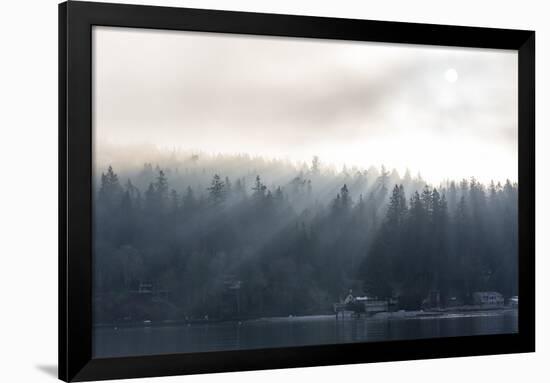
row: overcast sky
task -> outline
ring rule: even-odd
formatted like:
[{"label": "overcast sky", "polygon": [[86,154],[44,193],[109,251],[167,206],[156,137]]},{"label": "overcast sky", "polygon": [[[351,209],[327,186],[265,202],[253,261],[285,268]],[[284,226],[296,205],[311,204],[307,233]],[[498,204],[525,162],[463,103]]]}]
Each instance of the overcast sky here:
[{"label": "overcast sky", "polygon": [[105,163],[109,151],[115,147],[123,153],[126,147],[146,144],[160,147],[198,150],[215,153],[244,153],[309,162],[315,154],[326,164],[366,167],[384,165],[402,172],[407,168],[432,182],[475,176],[483,181],[511,179],[517,181],[517,54],[513,51],[415,46],[407,45],[164,31],[121,28],[93,27],[93,54],[94,106],[93,125],[96,163]]}]

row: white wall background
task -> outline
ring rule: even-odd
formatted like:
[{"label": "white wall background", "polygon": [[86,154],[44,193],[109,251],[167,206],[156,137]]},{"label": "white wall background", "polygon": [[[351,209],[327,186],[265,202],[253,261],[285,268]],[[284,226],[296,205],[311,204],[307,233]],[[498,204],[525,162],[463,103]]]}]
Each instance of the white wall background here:
[{"label": "white wall background", "polygon": [[[57,0],[2,1],[0,16],[0,321],[0,382],[32,382],[55,381],[57,353]],[[537,209],[537,353],[533,354],[390,363],[163,378],[140,380],[146,382],[175,382],[208,383],[222,379],[227,383],[277,382],[284,380],[291,382],[316,381],[386,381],[433,382],[496,381],[500,382],[547,381],[550,375],[549,303],[550,283],[544,272],[549,270],[548,202],[549,174],[545,165],[549,160],[549,113],[550,23],[544,1],[528,0],[517,1],[479,0],[444,1],[432,0],[337,1],[275,0],[265,1],[241,0],[185,0],[159,1],[151,0],[144,3],[218,9],[435,23],[510,28],[533,29],[537,31]]]}]

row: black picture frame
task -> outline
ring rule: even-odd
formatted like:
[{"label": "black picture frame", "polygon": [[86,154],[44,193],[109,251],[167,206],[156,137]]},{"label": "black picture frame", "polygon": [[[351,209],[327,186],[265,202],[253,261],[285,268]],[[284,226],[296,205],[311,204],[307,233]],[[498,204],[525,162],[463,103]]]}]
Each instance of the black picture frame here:
[{"label": "black picture frame", "polygon": [[[130,5],[70,1],[59,4],[59,378],[66,381],[79,381],[297,367],[481,355],[534,352],[535,346],[535,31],[530,31],[318,17]],[[469,47],[509,49],[518,51],[519,227],[519,295],[520,299],[518,333],[508,334],[394,341],[388,342],[324,345],[269,349],[93,359],[92,354],[92,77],[92,29],[93,25],[173,30],[200,31],[312,38]]]}]

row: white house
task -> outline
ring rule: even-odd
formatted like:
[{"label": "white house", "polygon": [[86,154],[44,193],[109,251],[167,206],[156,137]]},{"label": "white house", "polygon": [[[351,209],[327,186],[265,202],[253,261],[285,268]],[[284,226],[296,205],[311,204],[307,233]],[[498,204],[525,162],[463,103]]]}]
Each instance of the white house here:
[{"label": "white house", "polygon": [[492,307],[504,306],[504,298],[501,293],[495,292],[473,292],[473,298],[474,304],[483,306]]}]

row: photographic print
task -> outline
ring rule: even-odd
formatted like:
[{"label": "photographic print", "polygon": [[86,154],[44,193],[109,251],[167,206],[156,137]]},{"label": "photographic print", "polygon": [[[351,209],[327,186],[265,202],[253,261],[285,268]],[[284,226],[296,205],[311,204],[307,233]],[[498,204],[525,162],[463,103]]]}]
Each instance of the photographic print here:
[{"label": "photographic print", "polygon": [[518,333],[518,51],[470,48],[93,26],[92,34],[93,248],[93,358],[256,349]]}]

